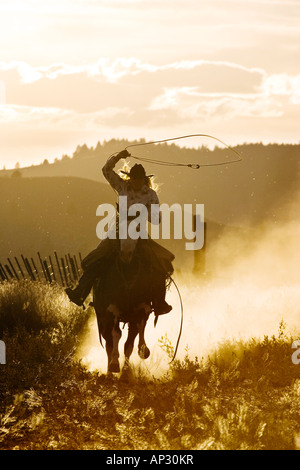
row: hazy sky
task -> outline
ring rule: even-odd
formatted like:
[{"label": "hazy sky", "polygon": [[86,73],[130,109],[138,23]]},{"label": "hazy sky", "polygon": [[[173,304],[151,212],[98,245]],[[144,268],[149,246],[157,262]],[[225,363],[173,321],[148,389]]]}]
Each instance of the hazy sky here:
[{"label": "hazy sky", "polygon": [[246,142],[299,142],[300,114],[300,0],[43,0],[0,0],[0,167],[13,167],[17,161],[22,165],[36,163],[47,158],[51,161],[65,153],[72,154],[77,145],[85,142],[89,145],[115,137],[157,139],[196,133],[212,134],[231,145]]}]

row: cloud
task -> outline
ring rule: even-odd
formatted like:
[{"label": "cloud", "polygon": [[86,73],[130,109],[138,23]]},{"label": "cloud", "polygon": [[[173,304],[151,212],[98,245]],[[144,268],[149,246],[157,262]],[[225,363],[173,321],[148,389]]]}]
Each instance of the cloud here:
[{"label": "cloud", "polygon": [[2,130],[0,149],[2,155],[9,155],[14,162],[23,158],[28,162],[42,154],[59,156],[63,153],[70,153],[77,144],[85,142],[92,145],[98,140],[114,137],[139,138],[144,136],[148,140],[156,140],[174,135],[201,132],[218,136],[231,145],[248,141],[298,141],[298,126],[300,75],[284,73],[269,74],[261,67],[247,67],[243,64],[227,61],[193,59],[163,62],[158,64],[132,57],[111,59],[101,58],[94,62],[81,64],[59,62],[33,66],[24,61],[0,62],[0,77],[6,88],[6,104],[0,106],[0,122]]},{"label": "cloud", "polygon": [[240,64],[226,61],[198,60],[183,60],[161,65],[156,65],[142,62],[141,60],[134,57],[128,58],[118,58],[111,60],[104,58],[100,58],[97,62],[90,64],[78,65],[74,65],[62,63],[55,63],[45,66],[38,66],[34,67],[27,63],[22,61],[0,62],[0,71],[16,70],[18,73],[23,83],[32,83],[43,78],[54,79],[64,75],[76,75],[84,73],[89,77],[102,77],[109,82],[115,83],[125,76],[130,75],[136,75],[145,72],[149,73],[186,71],[190,72],[196,69],[209,66],[246,72],[246,73],[264,75],[265,73],[262,68],[247,67]]},{"label": "cloud", "polygon": [[200,118],[206,120],[232,119],[237,117],[276,118],[283,116],[286,102],[295,105],[300,104],[300,75],[276,74],[268,75],[264,69],[256,67],[248,67],[234,62],[210,60],[183,60],[158,65],[132,58],[117,58],[112,61],[102,57],[95,63],[78,65],[55,63],[44,66],[33,66],[21,61],[0,62],[0,69],[3,79],[7,78],[7,94],[10,106],[3,111],[9,121],[26,119],[27,123],[38,115],[47,122],[53,121],[55,114],[59,120],[77,123],[74,116],[80,115],[80,122],[83,116],[90,122],[106,121],[116,125],[125,117],[128,125],[146,125],[152,122],[156,113],[158,121],[169,118],[171,122]]},{"label": "cloud", "polygon": [[262,69],[246,67],[238,64],[221,61],[193,60],[178,61],[159,65],[141,61],[135,58],[117,58],[114,62],[101,57],[96,63],[77,65],[58,63],[34,67],[24,62],[13,61],[0,63],[0,76],[6,84],[7,103],[26,106],[49,108],[62,108],[79,112],[94,112],[107,108],[129,108],[134,113],[140,114],[149,110],[168,108],[166,99],[171,99],[174,94],[188,94],[195,99],[202,95],[208,98],[239,93],[254,93],[261,83],[265,73]]},{"label": "cloud", "polygon": [[199,93],[196,88],[183,88],[165,89],[162,95],[155,98],[149,108],[152,111],[163,111],[175,114],[183,121],[190,120],[203,120],[207,122],[220,121],[225,119],[246,118],[276,118],[282,116],[283,112],[282,106],[272,98],[263,95],[214,93],[211,94]]},{"label": "cloud", "polygon": [[261,85],[261,89],[262,93],[268,96],[274,95],[275,96],[287,96],[292,104],[300,104],[300,75],[294,76],[290,76],[285,73],[275,74],[268,76],[264,77],[263,81]]},{"label": "cloud", "polygon": [[15,61],[5,62],[0,62],[0,71],[5,72],[12,71],[16,70],[19,75],[20,78],[23,83],[32,83],[42,78],[43,74],[35,68],[31,66],[31,65],[27,63],[22,61],[18,61],[14,60]]},{"label": "cloud", "polygon": [[[285,100],[295,105],[300,103],[300,75],[292,76],[285,74],[268,75],[263,69],[241,67],[237,64],[223,62],[207,61],[202,64],[202,68],[209,67],[209,72],[207,77],[200,72],[199,76],[200,86],[189,87],[185,86],[175,87],[164,87],[161,94],[157,95],[150,104],[149,109],[153,111],[169,110],[184,118],[217,119],[245,117],[268,118],[277,118],[283,116],[285,111]],[[230,90],[230,84],[235,84]],[[244,75],[238,75],[242,71]],[[242,88],[246,91],[241,92]],[[188,64],[187,69],[191,66]]]},{"label": "cloud", "polygon": [[34,125],[40,129],[58,126],[67,130],[67,128],[80,130],[87,127],[93,130],[99,129],[99,126],[103,124],[111,124],[119,121],[121,122],[132,114],[132,111],[126,108],[106,108],[96,112],[88,113],[80,113],[59,108],[22,106],[14,105],[4,105],[0,107],[0,122],[2,125],[12,123],[17,124]]}]

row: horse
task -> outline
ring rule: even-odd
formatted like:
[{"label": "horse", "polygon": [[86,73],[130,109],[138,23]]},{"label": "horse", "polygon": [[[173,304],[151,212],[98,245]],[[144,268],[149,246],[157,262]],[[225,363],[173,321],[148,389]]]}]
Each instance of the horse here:
[{"label": "horse", "polygon": [[145,342],[145,330],[147,322],[152,311],[151,270],[143,262],[143,260],[135,250],[126,257],[126,252],[121,252],[115,253],[113,257],[109,259],[105,275],[95,281],[93,288],[93,300],[92,304],[96,313],[100,343],[103,347],[102,339],[104,339],[108,362],[107,373],[116,373],[120,372],[119,353],[119,342],[122,336],[120,323],[128,324],[128,336],[124,346],[124,350],[125,360],[124,367],[128,369],[130,357],[133,351],[135,338],[139,335],[138,350],[139,356],[143,359],[147,359],[150,355],[150,351]]}]

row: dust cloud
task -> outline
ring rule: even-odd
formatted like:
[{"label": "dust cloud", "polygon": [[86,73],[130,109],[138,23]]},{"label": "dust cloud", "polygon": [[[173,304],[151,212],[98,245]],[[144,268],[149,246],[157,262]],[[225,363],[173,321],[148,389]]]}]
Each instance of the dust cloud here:
[{"label": "dust cloud", "polygon": [[[265,222],[251,229],[236,233],[229,229],[223,233],[222,237],[207,249],[207,274],[198,274],[186,272],[174,276],[182,297],[184,312],[183,330],[177,355],[177,359],[183,359],[187,352],[192,359],[196,356],[201,359],[214,351],[219,344],[227,340],[247,340],[254,337],[261,338],[265,335],[271,336],[278,333],[280,322],[285,321],[287,331],[294,335],[300,334],[300,222],[298,218],[300,195],[291,203],[282,209],[281,220]],[[155,329],[153,325],[153,314],[149,319],[146,329],[146,342],[151,351],[151,357],[145,361],[140,360],[134,351],[131,362],[155,376],[167,371],[169,359],[159,343],[159,339],[166,335],[174,347],[178,337],[180,325],[180,303],[177,291],[173,284],[167,294],[167,301],[174,306],[170,314],[160,317]],[[106,372],[107,362],[105,350],[100,346],[95,315],[90,320],[89,331],[81,346],[80,356],[84,364],[90,369]],[[120,344],[120,358],[122,364],[123,356],[123,347],[127,334],[127,327],[125,327]]]}]

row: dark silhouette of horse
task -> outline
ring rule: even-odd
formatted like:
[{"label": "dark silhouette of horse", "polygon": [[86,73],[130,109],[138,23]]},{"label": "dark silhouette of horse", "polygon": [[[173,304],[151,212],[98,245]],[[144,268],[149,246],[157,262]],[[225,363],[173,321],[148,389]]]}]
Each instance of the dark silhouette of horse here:
[{"label": "dark silhouette of horse", "polygon": [[144,334],[147,321],[152,310],[151,301],[152,296],[151,285],[151,271],[143,263],[142,259],[137,255],[133,254],[130,262],[123,262],[120,255],[116,254],[109,262],[106,271],[105,276],[96,280],[93,289],[93,305],[96,312],[100,341],[101,345],[104,338],[108,361],[108,372],[120,372],[119,357],[119,343],[122,333],[121,334],[120,322],[129,323],[128,336],[124,346],[125,362],[125,366],[129,366],[129,359],[133,351],[135,338],[139,335],[138,349],[138,353],[141,358],[145,359],[149,357],[150,351],[146,344]]}]

